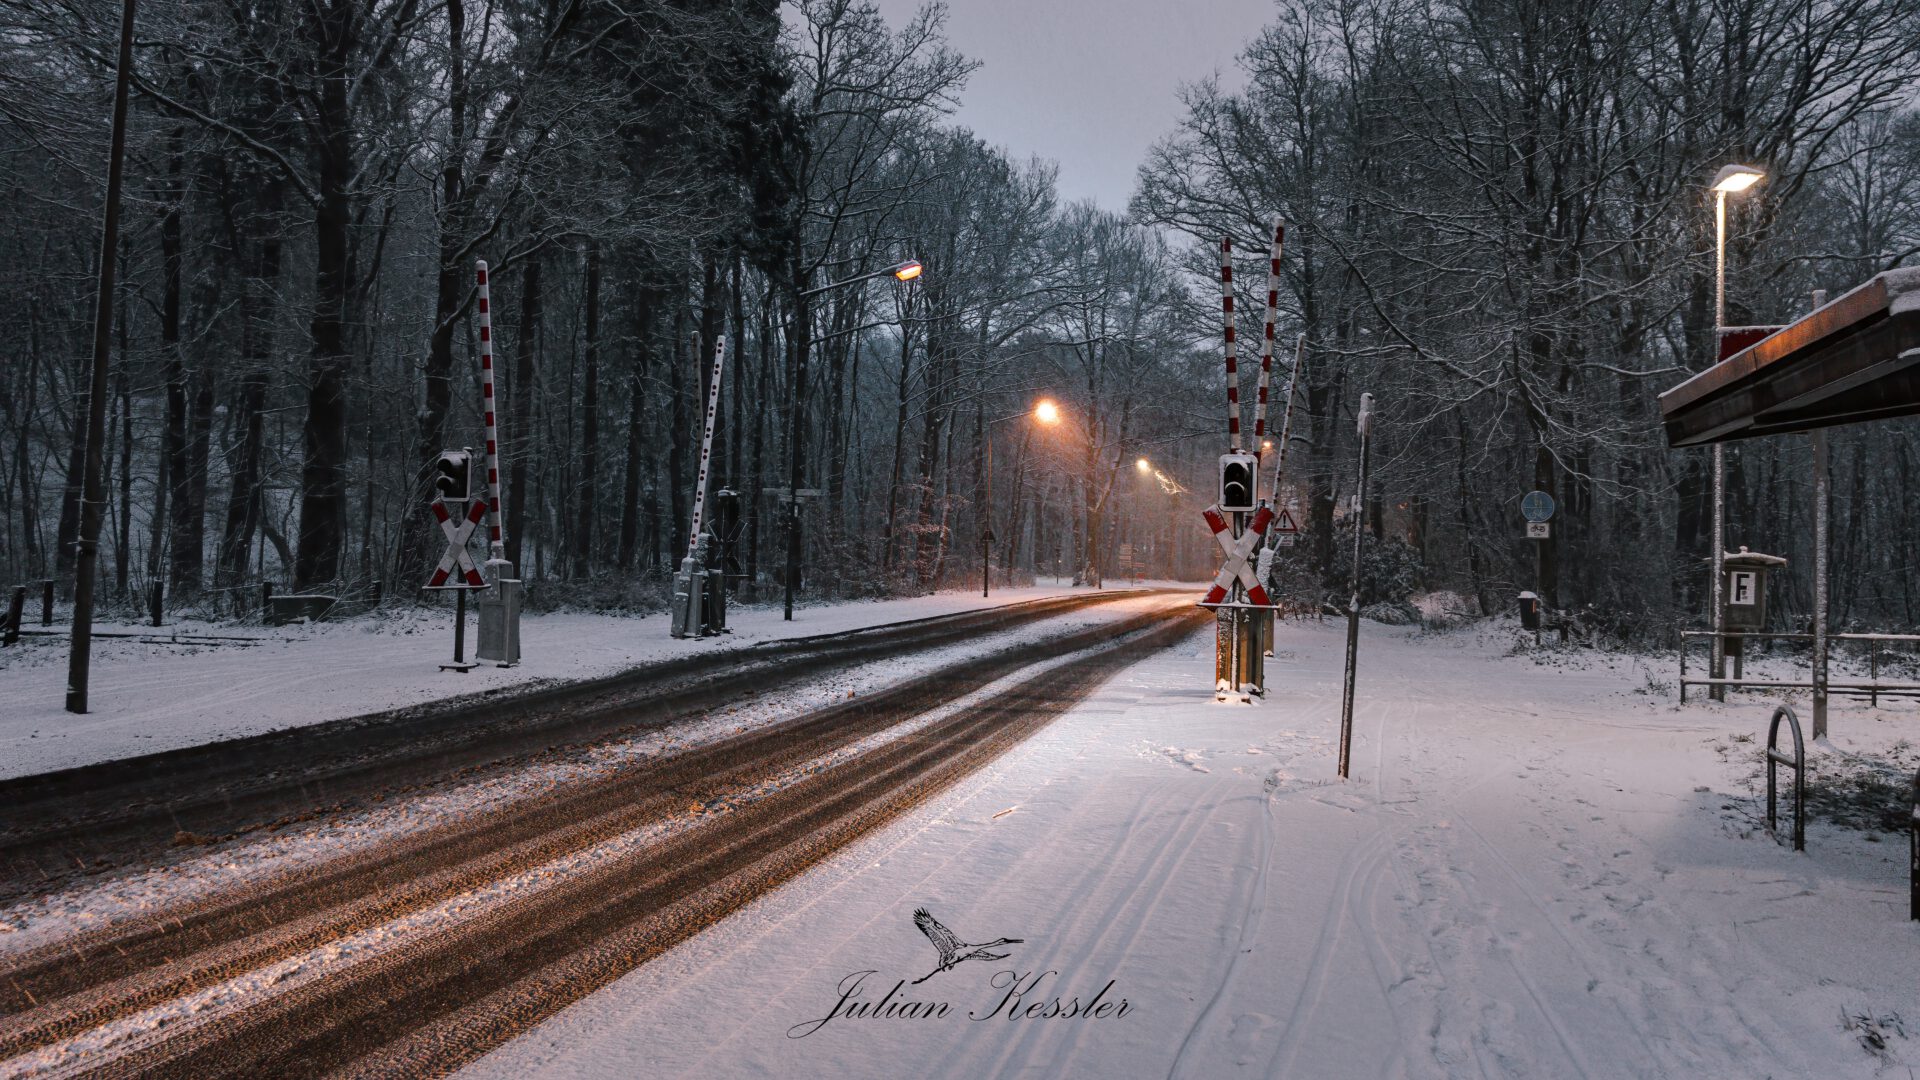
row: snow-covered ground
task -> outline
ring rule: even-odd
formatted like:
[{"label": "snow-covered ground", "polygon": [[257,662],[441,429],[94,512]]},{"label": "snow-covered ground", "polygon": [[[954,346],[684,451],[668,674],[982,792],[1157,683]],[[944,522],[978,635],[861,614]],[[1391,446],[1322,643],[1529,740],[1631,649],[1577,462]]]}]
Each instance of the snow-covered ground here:
[{"label": "snow-covered ground", "polygon": [[[485,665],[463,674],[437,670],[451,656],[452,612],[410,608],[341,622],[273,628],[191,623],[160,628],[102,625],[101,631],[248,637],[257,643],[173,644],[122,638],[95,638],[87,715],[64,711],[68,653],[65,638],[25,638],[19,647],[0,649],[0,778],[26,775],[397,708],[508,686],[611,674],[631,666],[706,651],[735,649],[772,639],[829,633],[1088,591],[1053,584],[996,590],[990,600],[967,590],[906,599],[804,607],[787,623],[778,606],[732,609],[729,635],[696,640],[672,640],[666,617],[579,613],[529,615],[522,620],[522,662],[510,670]],[[469,614],[468,649],[478,630]]]},{"label": "snow-covered ground", "polygon": [[[467,1074],[486,1077],[1194,1077],[1906,1077],[1920,1053],[1920,925],[1906,921],[1905,839],[1815,825],[1802,855],[1755,831],[1751,778],[1772,700],[1755,695],[1682,707],[1655,685],[1672,667],[1586,653],[1512,657],[1506,633],[1431,636],[1368,624],[1363,636],[1352,782],[1333,779],[1343,626],[1334,621],[1283,626],[1265,705],[1214,702],[1209,634],[1130,669],[1071,714],[956,789],[480,1061]],[[1915,706],[1841,705],[1813,766],[1920,735]],[[929,977],[938,955],[913,920],[922,907],[963,942],[1018,941]]]}]

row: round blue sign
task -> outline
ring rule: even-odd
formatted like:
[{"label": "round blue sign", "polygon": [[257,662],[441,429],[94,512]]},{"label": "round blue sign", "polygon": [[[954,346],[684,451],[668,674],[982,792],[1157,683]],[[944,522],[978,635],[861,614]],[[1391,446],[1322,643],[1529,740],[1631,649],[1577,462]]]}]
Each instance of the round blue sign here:
[{"label": "round blue sign", "polygon": [[1522,514],[1529,522],[1545,522],[1552,518],[1555,508],[1555,502],[1549,494],[1543,491],[1535,490],[1524,496],[1521,503]]}]

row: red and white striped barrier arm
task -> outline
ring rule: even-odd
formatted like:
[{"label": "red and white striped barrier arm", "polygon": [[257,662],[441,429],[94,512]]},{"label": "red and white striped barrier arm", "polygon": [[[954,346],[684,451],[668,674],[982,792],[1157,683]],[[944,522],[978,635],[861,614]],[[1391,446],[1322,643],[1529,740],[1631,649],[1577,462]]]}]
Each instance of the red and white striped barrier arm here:
[{"label": "red and white striped barrier arm", "polygon": [[1280,282],[1280,271],[1284,237],[1284,222],[1276,218],[1270,245],[1269,271],[1265,306],[1263,338],[1261,344],[1260,367],[1252,443],[1254,454],[1260,454],[1265,433]]},{"label": "red and white striped barrier arm", "polygon": [[487,261],[476,260],[476,269],[485,433],[486,472],[488,485],[489,543],[489,561],[505,561],[501,510],[496,403],[490,309],[490,293]]},{"label": "red and white striped barrier arm", "polygon": [[703,522],[703,510],[708,487],[709,470],[725,352],[725,338],[723,334],[716,339],[713,368],[704,423],[704,431],[699,462],[695,497],[687,558],[694,558]]},{"label": "red and white striped barrier arm", "polygon": [[1228,414],[1229,451],[1233,453],[1241,452],[1240,411],[1238,393],[1237,351],[1232,270],[1232,243],[1230,235],[1221,238],[1220,258]]}]

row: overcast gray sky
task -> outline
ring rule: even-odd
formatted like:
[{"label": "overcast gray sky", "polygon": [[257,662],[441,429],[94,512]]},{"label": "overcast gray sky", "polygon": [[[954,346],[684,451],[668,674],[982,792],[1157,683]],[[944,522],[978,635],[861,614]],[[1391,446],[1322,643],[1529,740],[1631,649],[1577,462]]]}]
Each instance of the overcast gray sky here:
[{"label": "overcast gray sky", "polygon": [[[1034,155],[1058,161],[1062,201],[1091,197],[1105,209],[1122,211],[1132,190],[1135,172],[1151,143],[1170,131],[1180,116],[1177,87],[1218,71],[1230,87],[1241,84],[1235,60],[1242,47],[1271,19],[1274,0],[949,0],[948,38],[958,51],[983,64],[971,80],[955,119],[1018,158]],[[922,0],[875,0],[890,26],[899,27],[922,5]]]}]

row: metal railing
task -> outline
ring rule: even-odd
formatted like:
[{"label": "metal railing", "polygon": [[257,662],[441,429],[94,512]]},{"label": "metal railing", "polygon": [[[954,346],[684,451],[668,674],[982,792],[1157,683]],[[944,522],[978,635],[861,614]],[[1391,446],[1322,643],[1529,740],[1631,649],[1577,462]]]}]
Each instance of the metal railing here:
[{"label": "metal railing", "polygon": [[[1826,636],[1830,643],[1867,642],[1868,681],[1843,681],[1825,680],[1825,689],[1831,694],[1869,697],[1872,705],[1877,706],[1879,696],[1920,696],[1920,682],[1881,681],[1879,673],[1883,643],[1902,643],[1920,648],[1920,635],[1861,633],[1835,633]],[[1688,677],[1688,646],[1690,639],[1712,640],[1714,631],[1682,630],[1680,634],[1679,665],[1680,702],[1685,704],[1687,686],[1707,686],[1816,689],[1812,676],[1806,681],[1744,677],[1744,655],[1729,655],[1735,669],[1732,677],[1715,678],[1710,675]],[[1728,631],[1722,636],[1733,639],[1814,641],[1813,634],[1746,631]]]},{"label": "metal railing", "polygon": [[[1794,851],[1805,851],[1805,755],[1801,729],[1795,713],[1789,706],[1779,705],[1771,717],[1766,755],[1767,761],[1767,823],[1769,833],[1777,838],[1777,801],[1776,778],[1778,766],[1785,765],[1794,770]],[[1781,719],[1786,719],[1790,725],[1794,749],[1791,758],[1781,753],[1776,746]]]},{"label": "metal railing", "polygon": [[1911,796],[1910,837],[1910,920],[1920,921],[1920,770],[1916,770]]}]

